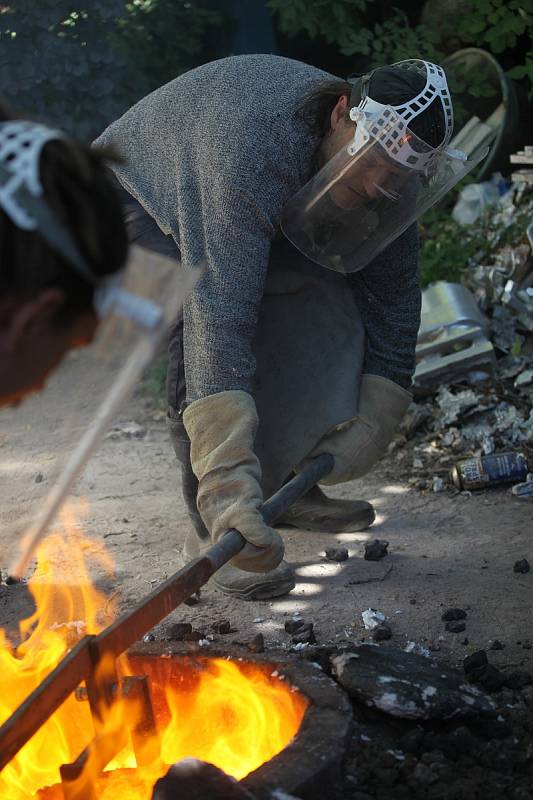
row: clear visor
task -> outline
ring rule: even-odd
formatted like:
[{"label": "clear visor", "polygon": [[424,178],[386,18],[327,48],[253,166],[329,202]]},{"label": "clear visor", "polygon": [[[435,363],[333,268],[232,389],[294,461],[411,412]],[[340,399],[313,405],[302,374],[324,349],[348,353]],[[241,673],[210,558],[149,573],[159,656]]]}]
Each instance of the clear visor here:
[{"label": "clear visor", "polygon": [[281,223],[282,232],[303,254],[319,264],[342,273],[351,273],[362,269],[435,203],[486,156],[488,148],[479,150],[468,159],[461,153],[447,149],[434,150],[403,125],[398,126],[398,116],[389,107],[385,120],[381,113],[378,126],[375,115],[361,114],[356,126],[354,139],[323,166],[284,207]]},{"label": "clear visor", "polygon": [[[119,280],[104,282],[95,303],[100,321],[94,340],[87,346],[69,352],[38,394],[30,395],[16,407],[0,408],[1,469],[3,488],[0,516],[0,562],[11,574],[20,576],[26,573],[40,538],[46,533],[89,459],[122,411],[117,435],[127,437],[129,419],[122,409],[133,389],[141,383],[142,375],[160,349],[163,339],[179,313],[184,299],[190,292],[202,270],[186,275],[174,261],[133,245],[128,263]],[[80,492],[90,501],[90,485],[86,483]]]}]

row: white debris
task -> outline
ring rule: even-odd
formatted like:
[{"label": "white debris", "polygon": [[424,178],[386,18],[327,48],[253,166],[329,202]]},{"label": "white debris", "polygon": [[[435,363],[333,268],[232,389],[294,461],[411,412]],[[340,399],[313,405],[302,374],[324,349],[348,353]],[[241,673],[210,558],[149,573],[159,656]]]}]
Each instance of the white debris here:
[{"label": "white debris", "polygon": [[432,686],[428,686],[423,690],[422,694],[422,698],[425,703],[429,698],[430,698],[436,695],[438,690],[434,687]]},{"label": "white debris", "polygon": [[386,692],[379,696],[373,698],[370,704],[384,712],[392,715],[407,718],[415,718],[419,716],[419,709],[415,703],[411,701],[406,702],[401,700],[395,692]]},{"label": "white debris", "polygon": [[440,419],[440,423],[444,426],[450,425],[463,415],[466,411],[470,410],[478,405],[481,398],[476,393],[469,389],[453,394],[447,387],[442,386],[437,395],[436,400],[442,412]]},{"label": "white debris", "polygon": [[69,630],[75,630],[77,635],[80,636],[86,632],[87,623],[83,620],[74,620],[66,622],[55,623],[50,626],[50,630],[58,630],[62,628],[65,628]]},{"label": "white debris", "polygon": [[404,753],[402,751],[389,749],[386,752],[391,755],[397,760],[400,761],[404,761],[406,757]]},{"label": "white debris", "polygon": [[439,493],[443,491],[444,491],[445,487],[444,481],[441,477],[437,476],[434,476],[432,482],[432,491],[435,493]]},{"label": "white debris", "polygon": [[261,617],[258,617],[253,620],[253,624],[257,624],[265,622],[265,619]]},{"label": "white debris", "polygon": [[107,434],[106,438],[110,439],[131,438],[143,438],[146,433],[146,428],[139,424],[133,421],[132,421],[114,426]]},{"label": "white debris", "polygon": [[514,382],[515,389],[516,387],[527,385],[533,381],[533,369],[529,369],[522,372],[518,375]]},{"label": "white debris", "polygon": [[372,630],[387,619],[382,612],[372,608],[370,608],[361,613],[364,626],[366,630]]},{"label": "white debris", "polygon": [[404,652],[413,653],[427,657],[431,657],[431,652],[426,648],[422,645],[413,641],[408,641],[404,648]]}]

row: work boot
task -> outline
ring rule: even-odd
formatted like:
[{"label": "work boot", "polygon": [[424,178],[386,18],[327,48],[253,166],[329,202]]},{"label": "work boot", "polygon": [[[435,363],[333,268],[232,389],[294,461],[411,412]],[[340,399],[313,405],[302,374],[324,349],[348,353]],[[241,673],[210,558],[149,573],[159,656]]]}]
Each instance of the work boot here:
[{"label": "work boot", "polygon": [[[223,565],[212,577],[212,581],[216,588],[225,594],[244,600],[263,600],[281,596],[290,592],[295,586],[294,569],[283,560],[274,570],[264,573],[251,572],[240,569],[230,564]],[[184,565],[203,554],[212,544],[210,540],[206,542],[199,539],[197,532],[191,528],[187,535],[182,553],[182,557]]]},{"label": "work boot", "polygon": [[375,518],[374,508],[370,503],[359,500],[350,500],[331,498],[325,495],[319,487],[315,486],[296,502],[276,521],[276,525],[287,525],[311,531],[338,533],[345,531],[359,531],[368,528],[373,522]]},{"label": "work boot", "polygon": [[[263,600],[281,596],[290,592],[295,586],[294,569],[283,560],[274,570],[264,573],[251,572],[240,569],[230,564],[223,565],[214,575],[212,581],[216,588],[226,594],[244,600]],[[184,565],[203,554],[212,544],[210,540],[206,541],[199,539],[197,531],[191,527],[186,537],[182,553],[182,557]]]},{"label": "work boot", "polygon": [[287,562],[282,561],[275,569],[265,573],[257,573],[242,570],[230,564],[226,564],[215,573],[212,580],[216,588],[227,595],[244,600],[264,600],[281,596],[289,593],[295,587],[295,575],[294,570]]}]

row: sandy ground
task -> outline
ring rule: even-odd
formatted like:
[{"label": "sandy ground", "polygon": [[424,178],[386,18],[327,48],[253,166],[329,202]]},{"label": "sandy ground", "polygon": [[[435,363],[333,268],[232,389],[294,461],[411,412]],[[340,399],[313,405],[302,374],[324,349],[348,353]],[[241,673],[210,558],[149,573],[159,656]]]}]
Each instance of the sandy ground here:
[{"label": "sandy ground", "polygon": [[[393,643],[401,647],[412,640],[438,653],[452,664],[459,664],[466,655],[499,639],[505,647],[490,654],[492,664],[511,669],[533,670],[533,573],[514,574],[513,562],[526,557],[533,563],[532,499],[515,498],[504,488],[466,496],[450,491],[436,494],[419,492],[395,477],[394,463],[385,461],[366,479],[327,491],[334,496],[365,498],[374,504],[378,517],[369,531],[333,535],[282,528],[288,560],[296,567],[297,585],[290,595],[273,601],[245,602],[232,599],[207,586],[198,605],[176,609],[154,632],[159,639],[171,622],[187,621],[208,634],[215,620],[229,619],[236,634],[216,639],[247,642],[261,631],[268,646],[291,646],[283,627],[286,619],[296,613],[313,622],[319,644],[367,638],[360,615],[369,606],[384,612],[393,630]],[[179,567],[179,554],[189,524],[181,496],[179,474],[167,434],[163,412],[148,397],[138,394],[121,414],[118,432],[107,438],[89,465],[75,493],[89,501],[90,507],[84,526],[89,538],[103,541],[116,563],[116,576],[109,589],[119,594],[121,609],[129,608]],[[21,592],[4,585],[0,594],[0,625],[21,616]],[[445,632],[442,612],[452,606],[467,610],[466,632],[457,634]],[[379,563],[362,560],[364,542],[374,538],[389,540],[389,555]],[[14,546],[8,525],[3,525],[0,537],[0,568],[4,573]],[[329,562],[322,556],[325,547],[334,543],[348,547],[350,558],[340,565]],[[0,452],[2,463],[23,458],[5,443]],[[0,488],[0,506],[5,510],[11,492],[5,479]],[[23,407],[17,413],[17,425],[31,424]],[[127,435],[129,422],[138,423],[137,436]],[[42,438],[52,445],[53,431],[42,431]]]}]

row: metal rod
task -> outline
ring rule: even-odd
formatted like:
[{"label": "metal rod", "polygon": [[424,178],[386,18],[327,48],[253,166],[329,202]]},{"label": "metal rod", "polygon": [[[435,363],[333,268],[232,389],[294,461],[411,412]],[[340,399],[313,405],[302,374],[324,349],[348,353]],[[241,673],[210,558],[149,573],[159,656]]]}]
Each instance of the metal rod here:
[{"label": "metal rod", "polygon": [[[207,582],[212,575],[240,551],[246,542],[241,534],[234,529],[229,531],[201,557],[191,562],[160,585],[135,608],[121,617],[97,636],[84,637],[48,676],[29,696],[0,728],[0,770],[7,764],[82,681],[86,680],[93,714],[98,707],[98,698],[104,696],[107,702],[112,698],[116,677],[105,678],[100,686],[95,687],[94,671],[96,666],[107,653],[115,659]],[[295,502],[332,469],[334,457],[324,454],[314,459],[304,469],[263,504],[261,511],[267,523],[271,524]]]}]

